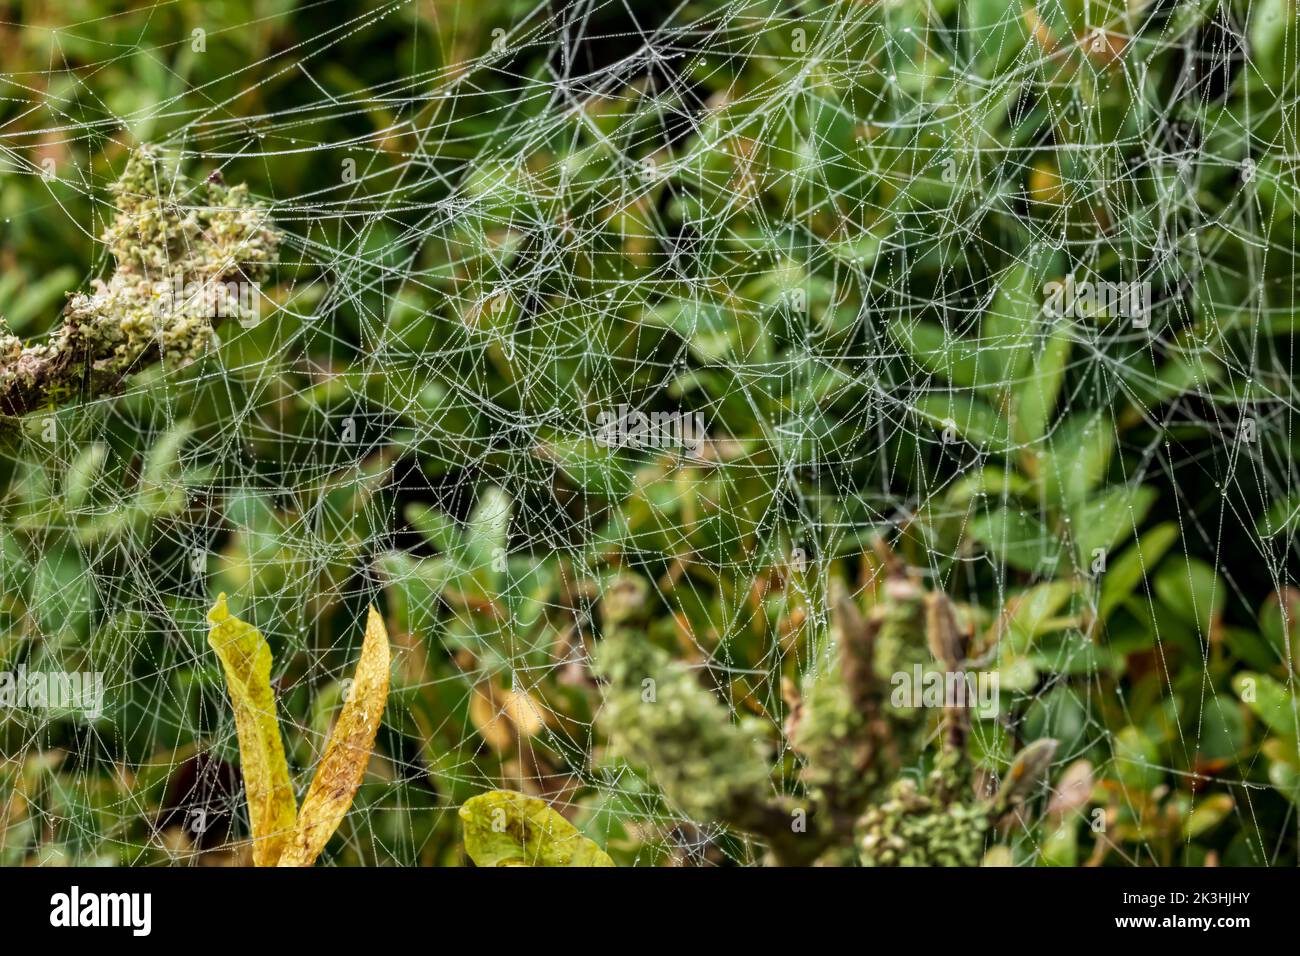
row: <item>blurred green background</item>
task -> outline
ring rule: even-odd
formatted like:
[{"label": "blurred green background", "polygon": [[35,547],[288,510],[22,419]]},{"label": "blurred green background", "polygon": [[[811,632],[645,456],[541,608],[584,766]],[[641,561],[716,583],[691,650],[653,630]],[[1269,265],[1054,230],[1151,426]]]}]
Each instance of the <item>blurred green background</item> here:
[{"label": "blurred green background", "polygon": [[[607,761],[585,652],[601,637],[602,599],[616,575],[636,574],[651,586],[649,638],[709,670],[721,700],[767,724],[778,759],[773,792],[798,792],[791,756],[781,748],[782,682],[808,668],[832,580],[868,591],[876,538],[998,630],[1003,714],[971,739],[994,771],[1018,745],[1046,735],[1062,740],[1059,771],[1088,762],[1088,797],[1064,809],[1043,804],[1012,844],[1019,864],[1295,864],[1300,758],[1295,686],[1296,582],[1296,5],[1292,2],[819,3],[177,2],[148,6],[69,0],[0,4],[0,311],[15,334],[35,339],[57,326],[64,295],[112,269],[98,240],[113,210],[106,191],[136,144],[154,143],[196,183],[215,168],[268,202],[285,238],[260,325],[219,325],[220,348],[188,369],[144,369],[120,395],[4,422],[0,546],[0,670],[100,670],[109,684],[103,717],[0,712],[0,863],[195,864],[247,860],[233,723],[202,616],[219,591],[271,641],[291,769],[305,788],[356,657],[366,604],[382,608],[396,647],[394,686],[370,777],[324,859],[337,865],[462,863],[456,806],[496,785],[547,796],[621,863],[752,862],[753,849],[685,819],[656,794],[653,770]],[[619,406],[704,413],[710,439],[701,460],[598,445],[597,413]],[[1104,312],[1054,318],[1042,311],[1044,284],[1065,279],[1150,283],[1155,305],[1150,329]]]}]

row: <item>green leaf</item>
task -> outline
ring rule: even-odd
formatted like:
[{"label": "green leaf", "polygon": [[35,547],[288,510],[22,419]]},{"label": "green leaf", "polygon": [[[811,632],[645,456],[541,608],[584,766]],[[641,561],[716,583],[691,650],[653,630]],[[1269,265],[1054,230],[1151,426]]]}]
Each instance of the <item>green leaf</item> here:
[{"label": "green leaf", "polygon": [[1275,762],[1270,764],[1268,771],[1269,781],[1283,796],[1294,804],[1300,807],[1300,771],[1286,763],[1280,762]]},{"label": "green leaf", "polygon": [[1295,0],[1259,0],[1250,15],[1249,37],[1254,67],[1270,85],[1282,83],[1295,72],[1297,32]]},{"label": "green leaf", "polygon": [[1000,396],[1004,394],[1009,384],[1018,380],[1030,364],[1031,346],[1043,318],[1040,289],[1046,261],[1042,256],[1033,256],[1007,270],[1001,277],[995,294],[983,318],[980,345],[978,352],[979,380],[982,386]]},{"label": "green leaf", "polygon": [[1131,398],[1138,408],[1145,413],[1189,391],[1205,390],[1222,377],[1222,366],[1211,357],[1201,352],[1176,354],[1158,369],[1153,369],[1149,362],[1138,366],[1136,371],[1141,374],[1130,382]]},{"label": "green leaf", "polygon": [[1037,517],[1026,512],[1000,508],[991,513],[974,517],[970,523],[970,534],[1000,560],[1020,570],[1045,575],[1054,572],[1059,561],[1061,544],[1059,536],[1050,531]]},{"label": "green leaf", "polygon": [[738,323],[730,311],[720,304],[711,302],[673,301],[644,312],[644,322],[672,330],[687,344],[696,358],[707,364],[734,361],[737,357],[739,340]]},{"label": "green leaf", "polygon": [[1260,670],[1269,670],[1285,659],[1264,637],[1250,629],[1235,627],[1223,627],[1222,634],[1225,644],[1234,656],[1249,667]]},{"label": "green leaf", "polygon": [[1114,425],[1110,418],[1092,411],[1070,417],[1045,440],[1048,448],[1037,461],[1036,469],[1041,499],[1045,504],[1072,507],[1081,502],[1090,491],[1101,483],[1107,472],[1115,444]]},{"label": "green leaf", "polygon": [[411,503],[405,510],[404,514],[407,521],[428,542],[445,554],[452,554],[457,546],[459,536],[455,521],[439,510],[425,504]]},{"label": "green leaf", "polygon": [[585,494],[598,496],[615,501],[620,500],[632,491],[634,470],[619,449],[602,445],[593,438],[562,439],[558,438],[539,446],[539,450],[558,466],[566,480]]},{"label": "green leaf", "polygon": [[1281,534],[1293,534],[1300,526],[1300,492],[1294,492],[1289,495],[1274,501],[1256,523],[1256,532],[1263,537],[1271,537]]},{"label": "green leaf", "polygon": [[998,499],[1027,495],[1032,489],[1030,482],[1017,472],[1000,468],[988,467],[977,470],[954,482],[948,491],[947,500],[954,504],[963,504],[978,496],[986,496]]},{"label": "green leaf", "polygon": [[999,689],[1004,692],[1028,692],[1034,689],[1039,679],[1038,671],[1032,660],[1027,657],[1016,656],[1008,649],[1007,653],[1003,654],[996,669],[999,677]]},{"label": "green leaf", "polygon": [[1296,741],[1298,734],[1297,700],[1288,688],[1267,674],[1248,672],[1240,672],[1232,678],[1232,685],[1235,693],[1272,731],[1291,741]]},{"label": "green leaf", "polygon": [[1038,670],[1059,674],[1070,675],[1092,674],[1101,671],[1122,671],[1125,658],[1111,647],[1101,645],[1074,629],[1041,637],[1030,659]]},{"label": "green leaf", "polygon": [[84,505],[95,486],[101,479],[104,466],[108,456],[108,447],[104,444],[97,441],[86,446],[70,464],[64,480],[64,496],[66,508],[70,511],[74,511]]},{"label": "green leaf", "polygon": [[963,34],[967,37],[971,47],[970,54],[979,74],[987,79],[994,76],[1020,53],[1028,39],[1021,5],[1000,0],[966,0]]},{"label": "green leaf", "polygon": [[498,790],[471,798],[460,807],[459,815],[463,825],[466,851],[477,866],[602,867],[614,866],[612,859],[600,848],[542,800],[515,792]]},{"label": "green leaf", "polygon": [[1172,733],[1180,733],[1196,740],[1196,751],[1200,760],[1208,761],[1236,759],[1251,741],[1243,707],[1229,695],[1218,693],[1202,701],[1199,714],[1193,709],[1182,708],[1172,697],[1166,700]]},{"label": "green leaf", "polygon": [[182,447],[194,430],[193,425],[187,421],[180,421],[163,433],[150,449],[146,457],[143,472],[144,484],[149,487],[157,487],[173,477],[179,466]]},{"label": "green leaf", "polygon": [[1190,557],[1181,562],[1173,562],[1163,567],[1154,579],[1154,590],[1166,608],[1183,621],[1196,627],[1201,635],[1208,635],[1211,625],[1221,614],[1227,599],[1226,585],[1214,569],[1203,561]]},{"label": "green leaf", "polygon": [[485,596],[499,595],[502,560],[505,556],[513,505],[509,496],[499,488],[491,487],[484,491],[468,520],[464,542],[463,565]]},{"label": "green leaf", "polygon": [[1078,848],[1077,827],[1073,825],[1073,821],[1065,821],[1057,824],[1042,842],[1040,857],[1040,862],[1042,866],[1073,867],[1078,865]]},{"label": "green leaf", "polygon": [[1052,622],[1069,601],[1076,589],[1075,582],[1067,580],[1047,583],[1029,588],[1007,601],[1003,612],[1002,625],[1013,637],[1012,650],[1024,651],[1031,645],[1036,637],[1060,628]]},{"label": "green leaf", "polygon": [[1258,614],[1259,640],[1265,649],[1269,659],[1262,669],[1270,669],[1279,662],[1300,672],[1300,628],[1297,621],[1297,613],[1300,609],[1300,593],[1295,588],[1287,586],[1269,596],[1262,605]]},{"label": "green leaf", "polygon": [[14,330],[23,330],[33,321],[50,317],[61,307],[68,291],[75,288],[79,281],[77,271],[69,266],[56,270],[28,285],[7,310],[6,319]]},{"label": "green leaf", "polygon": [[1215,827],[1231,813],[1235,804],[1230,794],[1210,794],[1202,799],[1198,806],[1188,814],[1184,821],[1184,837],[1190,840],[1198,837]]},{"label": "green leaf", "polygon": [[1167,522],[1157,526],[1145,534],[1114,561],[1109,563],[1102,580],[1099,602],[1099,616],[1104,620],[1135,591],[1140,582],[1149,575],[1179,536],[1179,528],[1174,522]]},{"label": "green leaf", "polygon": [[79,551],[70,545],[51,547],[41,555],[36,564],[32,578],[31,608],[44,638],[52,642],[65,635],[73,635],[83,641],[90,636],[91,615],[95,612],[97,594],[93,579]]},{"label": "green leaf", "polygon": [[976,351],[971,345],[952,339],[941,326],[929,322],[904,320],[900,319],[890,324],[889,332],[908,352],[917,363],[929,372],[943,377],[953,384],[962,388],[972,388],[977,382],[977,366]]},{"label": "green leaf", "polygon": [[1127,726],[1115,735],[1113,749],[1115,773],[1122,784],[1129,789],[1145,792],[1160,784],[1165,774],[1159,764],[1159,747],[1137,727]]},{"label": "green leaf", "polygon": [[1145,485],[1135,487],[1117,486],[1087,499],[1073,510],[1072,525],[1079,565],[1082,569],[1088,567],[1094,552],[1098,550],[1109,551],[1135,531],[1142,523],[1159,494],[1154,488]]},{"label": "green leaf", "polygon": [[1018,441],[1026,443],[1036,442],[1045,434],[1055,408],[1064,379],[1072,344],[1069,325],[1063,322],[1052,331],[1028,376],[1015,390],[1016,425],[1015,434]]},{"label": "green leaf", "polygon": [[937,428],[944,431],[951,429],[955,435],[974,445],[986,446],[993,450],[1005,449],[1008,439],[1008,424],[1004,415],[982,400],[958,394],[931,393],[922,397],[916,404],[917,411]]}]

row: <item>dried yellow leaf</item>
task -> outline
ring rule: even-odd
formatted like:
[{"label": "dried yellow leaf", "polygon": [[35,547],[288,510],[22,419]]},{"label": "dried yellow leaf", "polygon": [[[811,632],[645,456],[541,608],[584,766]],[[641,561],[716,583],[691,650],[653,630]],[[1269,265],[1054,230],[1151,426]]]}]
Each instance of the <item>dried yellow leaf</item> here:
[{"label": "dried yellow leaf", "polygon": [[517,737],[532,737],[545,727],[545,713],[541,704],[528,693],[498,689],[490,682],[483,682],[473,689],[470,700],[469,713],[471,720],[479,734],[496,752],[504,752],[514,744]]},{"label": "dried yellow leaf", "polygon": [[222,592],[207,616],[211,626],[208,641],[222,662],[236,723],[241,766],[253,838],[253,860],[255,866],[274,866],[296,826],[296,807],[275,709],[275,698],[270,684],[271,654],[268,644],[256,628],[230,615],[225,596]]},{"label": "dried yellow leaf", "polygon": [[279,866],[310,866],[320,854],[347,812],[364,777],[386,702],[390,675],[390,654],[388,636],[381,615],[371,606],[360,657],[351,688],[299,813],[296,831],[279,861]]},{"label": "dried yellow leaf", "polygon": [[486,690],[481,686],[477,686],[472,690],[469,702],[469,717],[478,733],[494,751],[501,752],[509,748],[513,738],[509,725],[498,717],[494,699],[490,689]]},{"label": "dried yellow leaf", "polygon": [[528,738],[537,734],[545,727],[547,712],[542,704],[528,692],[507,691],[503,704],[503,712],[522,735]]}]

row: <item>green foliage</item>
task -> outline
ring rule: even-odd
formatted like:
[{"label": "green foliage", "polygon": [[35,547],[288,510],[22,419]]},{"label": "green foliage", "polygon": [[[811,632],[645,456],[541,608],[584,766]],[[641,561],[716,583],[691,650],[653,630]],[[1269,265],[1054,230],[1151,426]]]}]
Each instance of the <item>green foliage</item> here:
[{"label": "green foliage", "polygon": [[[0,467],[0,669],[102,670],[111,693],[90,729],[70,714],[1,713],[0,863],[244,861],[251,829],[229,774],[240,762],[221,673],[203,639],[209,595],[222,591],[265,630],[290,768],[313,766],[347,695],[360,617],[371,598],[384,610],[394,646],[390,702],[334,864],[456,864],[484,795],[510,787],[529,836],[476,861],[536,858],[554,808],[619,864],[706,863],[1293,864],[1300,757],[1296,711],[1294,260],[1298,227],[1294,3],[1011,4],[991,0],[767,6],[735,30],[732,5],[700,0],[673,9],[672,57],[646,65],[608,38],[652,35],[663,5],[597,11],[564,95],[544,6],[501,0],[452,16],[445,5],[342,4],[338,22],[362,17],[323,48],[319,9],[287,0],[109,9],[99,0],[13,5],[0,102],[10,148],[0,179],[0,305],[8,352],[58,343],[68,292],[80,326],[114,333],[91,351],[118,387],[52,391],[6,423]],[[210,275],[244,258],[265,292],[260,323],[181,323],[164,349],[139,362],[141,279],[163,263]],[[972,670],[999,676],[999,713],[947,739],[951,714],[894,709],[886,691],[897,669],[941,670],[922,609],[938,593],[951,599]],[[597,443],[594,416],[621,403],[707,411],[710,435],[698,457]],[[1044,287],[1072,281],[1150,281],[1156,306],[1145,330],[1103,306],[1050,315]],[[1058,743],[1034,790],[1001,807],[998,787],[1047,739]],[[1245,54],[1223,57],[1227,27],[1246,35]],[[218,822],[203,835],[187,823],[200,810]],[[137,241],[120,217],[149,224]]]}]

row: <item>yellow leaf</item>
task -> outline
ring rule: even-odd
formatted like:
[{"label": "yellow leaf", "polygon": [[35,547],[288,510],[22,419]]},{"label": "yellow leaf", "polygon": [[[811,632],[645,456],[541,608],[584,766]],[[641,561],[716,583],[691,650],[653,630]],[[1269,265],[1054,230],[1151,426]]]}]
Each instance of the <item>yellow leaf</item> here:
[{"label": "yellow leaf", "polygon": [[256,628],[230,615],[223,592],[207,616],[211,627],[208,640],[222,663],[235,717],[241,764],[253,838],[253,859],[256,866],[274,866],[295,828],[296,808],[275,710],[275,698],[270,685],[271,653],[266,641]]},{"label": "yellow leaf", "polygon": [[545,725],[545,712],[541,704],[528,693],[497,689],[489,680],[473,688],[469,704],[469,716],[480,736],[497,752],[504,752],[514,744],[517,736],[526,738],[536,735]]},{"label": "yellow leaf", "polygon": [[472,690],[469,705],[469,716],[478,733],[494,751],[501,752],[508,749],[513,739],[510,729],[506,722],[499,719],[490,685],[486,691],[481,684]]},{"label": "yellow leaf", "polygon": [[506,691],[503,706],[503,711],[519,733],[526,737],[530,737],[539,733],[545,727],[547,710],[529,692]]},{"label": "yellow leaf", "polygon": [[466,852],[478,867],[512,866],[551,867],[613,867],[615,863],[602,849],[542,800],[516,792],[498,790],[479,795],[466,801],[457,812],[463,824]]},{"label": "yellow leaf", "polygon": [[347,812],[364,777],[386,702],[389,684],[390,653],[388,637],[381,615],[371,606],[360,658],[351,689],[301,808],[292,841],[279,860],[279,866],[310,866],[320,854]]}]

